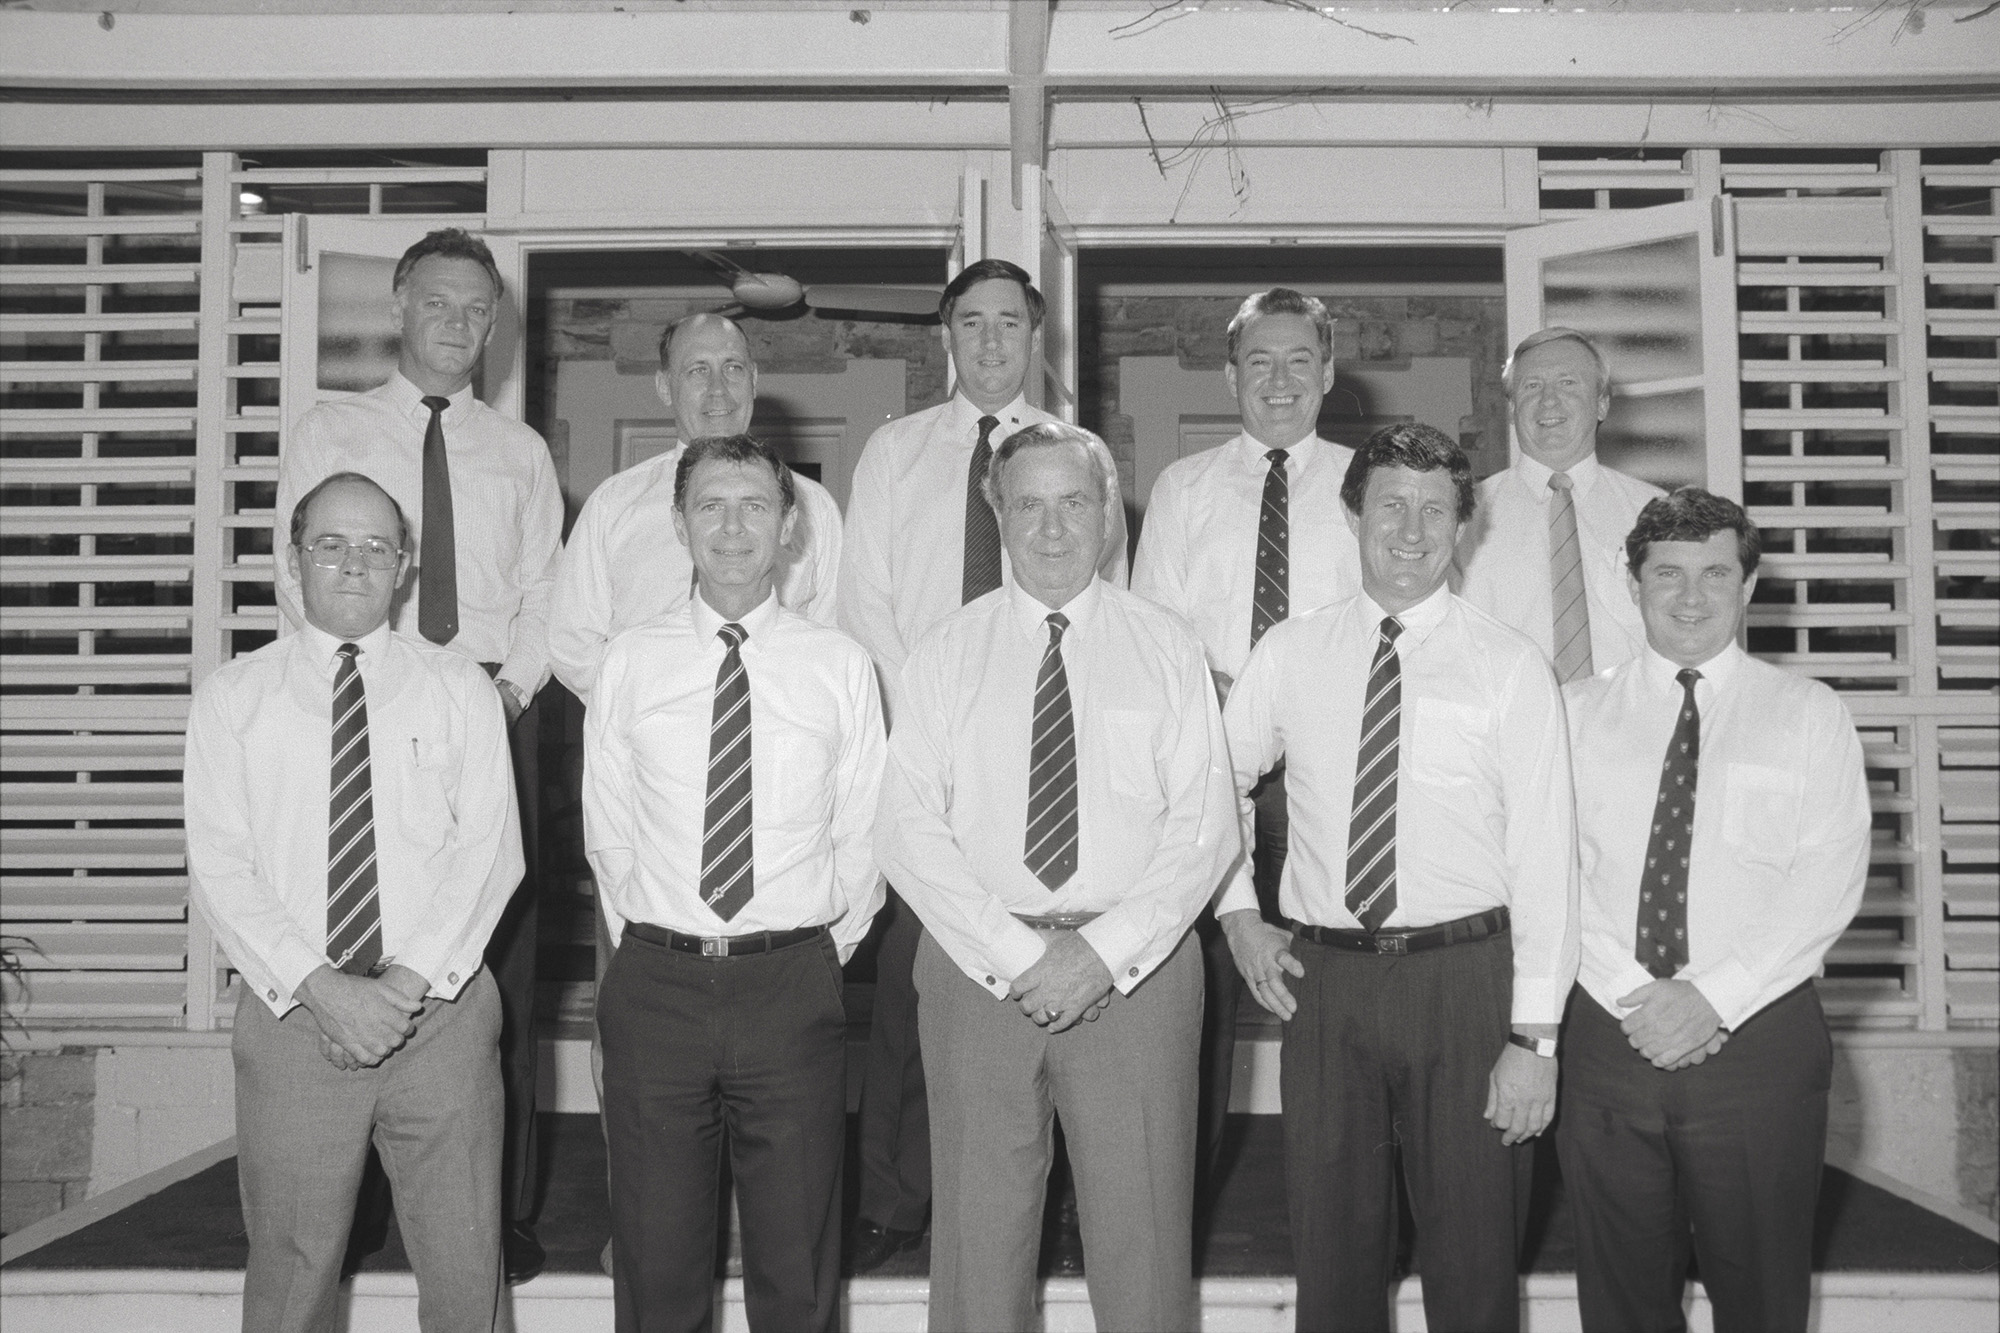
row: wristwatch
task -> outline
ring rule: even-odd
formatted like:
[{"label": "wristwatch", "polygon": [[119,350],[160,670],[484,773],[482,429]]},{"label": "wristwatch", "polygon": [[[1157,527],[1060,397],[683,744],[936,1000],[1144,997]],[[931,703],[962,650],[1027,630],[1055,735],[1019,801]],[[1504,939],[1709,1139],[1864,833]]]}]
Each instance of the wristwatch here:
[{"label": "wristwatch", "polygon": [[515,702],[518,709],[525,711],[528,705],[529,701],[524,690],[513,682],[508,680],[501,679],[496,681],[497,686],[506,691],[510,698]]},{"label": "wristwatch", "polygon": [[1527,1050],[1540,1057],[1553,1059],[1557,1053],[1557,1041],[1552,1038],[1531,1037],[1519,1032],[1510,1032],[1508,1039],[1509,1043]]}]

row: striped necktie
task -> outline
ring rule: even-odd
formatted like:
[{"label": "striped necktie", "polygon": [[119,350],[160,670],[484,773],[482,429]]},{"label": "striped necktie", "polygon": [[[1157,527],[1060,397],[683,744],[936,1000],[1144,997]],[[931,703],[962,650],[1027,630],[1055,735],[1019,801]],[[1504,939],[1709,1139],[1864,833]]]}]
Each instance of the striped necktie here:
[{"label": "striped necktie", "polygon": [[979,418],[979,437],[968,469],[965,499],[965,527],[962,572],[962,603],[968,603],[1001,585],[1001,545],[996,516],[983,491],[983,485],[991,460],[990,436],[1000,423],[996,417],[988,415]]},{"label": "striped necktie", "polygon": [[1404,626],[1393,616],[1383,619],[1366,689],[1348,842],[1345,904],[1366,931],[1377,931],[1396,908],[1395,825],[1399,755],[1400,665],[1395,643]]},{"label": "striped necktie", "polygon": [[1688,962],[1687,891],[1700,753],[1700,717],[1694,689],[1701,673],[1691,668],[1676,673],[1684,695],[1664,760],[1647,853],[1647,866],[1642,875],[1635,947],[1635,959],[1657,978],[1670,979]]},{"label": "striped necktie", "polygon": [[455,565],[455,525],[452,491],[441,416],[450,405],[447,397],[425,396],[421,402],[431,412],[423,447],[423,524],[421,536],[418,597],[420,634],[439,645],[449,643],[459,631],[459,604]]},{"label": "striped necktie", "polygon": [[732,920],[754,894],[752,819],[751,710],[747,676],[739,649],[748,636],[739,624],[728,623],[718,633],[728,646],[717,674],[713,701],[700,890],[704,902],[724,920]]},{"label": "striped necktie", "polygon": [[326,955],[338,970],[367,976],[379,961],[382,951],[375,841],[373,836],[372,781],[365,686],[357,667],[358,647],[355,643],[340,644],[333,693],[330,785]]},{"label": "striped necktie", "polygon": [[1555,655],[1554,662],[1559,682],[1566,683],[1592,674],[1593,668],[1589,616],[1573,493],[1573,481],[1566,472],[1554,472],[1549,479],[1551,494],[1548,522]]},{"label": "striped necktie", "polygon": [[1272,449],[1265,453],[1269,466],[1263,485],[1255,561],[1250,642],[1252,649],[1272,626],[1288,618],[1288,554],[1289,550],[1287,450]]},{"label": "striped necktie", "polygon": [[1077,767],[1071,702],[1060,644],[1069,620],[1059,612],[1045,618],[1051,632],[1038,674],[1031,738],[1030,769],[1024,863],[1050,891],[1056,891],[1072,877],[1077,867],[1078,822]]}]

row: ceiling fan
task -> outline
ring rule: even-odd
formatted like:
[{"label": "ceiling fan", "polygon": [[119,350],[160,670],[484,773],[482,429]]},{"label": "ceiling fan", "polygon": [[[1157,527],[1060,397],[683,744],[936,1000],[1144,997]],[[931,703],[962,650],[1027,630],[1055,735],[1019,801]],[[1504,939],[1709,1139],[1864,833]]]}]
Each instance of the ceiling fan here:
[{"label": "ceiling fan", "polygon": [[808,309],[905,316],[936,315],[941,288],[929,288],[863,285],[804,284],[785,274],[752,272],[718,251],[694,251],[689,254],[711,267],[728,284],[738,312],[778,312],[804,304]]}]

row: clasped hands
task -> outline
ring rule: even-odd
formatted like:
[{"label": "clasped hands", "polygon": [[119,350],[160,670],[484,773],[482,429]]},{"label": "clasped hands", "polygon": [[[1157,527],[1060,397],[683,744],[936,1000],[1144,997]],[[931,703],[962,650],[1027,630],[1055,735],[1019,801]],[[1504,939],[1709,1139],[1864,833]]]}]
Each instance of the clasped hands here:
[{"label": "clasped hands", "polygon": [[1619,1006],[1630,1011],[1620,1023],[1631,1047],[1659,1069],[1673,1071],[1699,1064],[1720,1051],[1729,1036],[1713,1006],[1693,983],[1676,979],[1654,980],[1619,998]]},{"label": "clasped hands", "polygon": [[1112,1000],[1113,980],[1109,970],[1091,945],[1074,930],[1049,931],[1044,956],[1013,980],[1008,998],[1018,1003],[1024,1015],[1052,1032],[1065,1031],[1079,1021],[1095,1021]]},{"label": "clasped hands", "polygon": [[377,978],[354,976],[324,965],[306,977],[297,996],[319,1026],[322,1055],[340,1070],[374,1067],[404,1045],[415,1032],[429,981],[411,969],[394,963]]}]

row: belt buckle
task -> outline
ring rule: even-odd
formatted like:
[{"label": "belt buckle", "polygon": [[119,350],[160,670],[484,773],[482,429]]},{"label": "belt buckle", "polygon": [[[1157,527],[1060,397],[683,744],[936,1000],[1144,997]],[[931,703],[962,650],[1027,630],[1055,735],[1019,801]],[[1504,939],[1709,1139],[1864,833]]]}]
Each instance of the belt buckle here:
[{"label": "belt buckle", "polygon": [[1376,952],[1381,955],[1407,955],[1407,938],[1400,935],[1378,936],[1374,940]]},{"label": "belt buckle", "polygon": [[701,952],[703,957],[729,957],[728,940],[718,937],[704,937],[701,941]]}]

